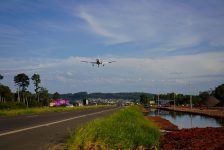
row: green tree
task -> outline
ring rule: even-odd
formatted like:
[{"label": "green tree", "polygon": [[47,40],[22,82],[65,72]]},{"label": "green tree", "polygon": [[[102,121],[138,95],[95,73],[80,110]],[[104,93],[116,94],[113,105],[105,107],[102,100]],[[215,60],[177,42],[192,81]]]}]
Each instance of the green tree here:
[{"label": "green tree", "polygon": [[0,74],[0,79],[1,81],[4,77],[4,76]]},{"label": "green tree", "polygon": [[9,87],[8,86],[0,85],[0,102],[3,101],[1,102],[10,101],[13,99],[13,95]]},{"label": "green tree", "polygon": [[41,83],[40,76],[39,74],[32,74],[34,75],[30,78],[33,80],[35,88],[35,90],[38,101],[39,103],[39,93],[38,93],[40,88],[39,85]]},{"label": "green tree", "polygon": [[[0,80],[2,80],[4,78],[0,73]],[[0,95],[0,102],[1,100],[2,96],[1,98],[1,92]],[[0,84],[1,86],[1,82]]]},{"label": "green tree", "polygon": [[27,109],[28,108],[30,104],[29,104],[32,100],[32,93],[28,91],[25,91],[24,93],[24,97],[25,101],[24,99]]},{"label": "green tree", "polygon": [[143,95],[140,95],[140,102],[142,105],[146,105],[149,104],[149,100],[150,100],[149,96],[145,94],[141,94]]},{"label": "green tree", "polygon": [[61,97],[59,93],[57,92],[54,93],[52,98],[54,99],[52,100],[60,99]]},{"label": "green tree", "polygon": [[215,88],[214,93],[215,97],[220,100],[224,100],[224,84],[223,84],[219,85],[219,86]]},{"label": "green tree", "polygon": [[40,92],[39,90],[40,97],[40,101],[42,104],[42,106],[47,106],[49,103],[49,94],[47,89],[43,87],[40,87]]},{"label": "green tree", "polygon": [[192,101],[193,105],[198,106],[196,105],[200,105],[201,101],[202,101],[200,97],[198,96],[192,96]]},{"label": "green tree", "polygon": [[[24,93],[29,85],[29,78],[26,74],[22,73],[21,74],[17,74],[14,78],[14,81],[16,85],[17,85],[19,89],[18,88],[18,94],[20,91],[20,90],[22,87],[23,101],[25,103]],[[18,100],[20,103],[20,99],[19,94],[18,95]]]},{"label": "green tree", "polygon": [[205,100],[210,96],[208,95],[210,95],[208,91],[203,91],[205,92],[199,92],[199,95],[200,99],[204,101]]}]

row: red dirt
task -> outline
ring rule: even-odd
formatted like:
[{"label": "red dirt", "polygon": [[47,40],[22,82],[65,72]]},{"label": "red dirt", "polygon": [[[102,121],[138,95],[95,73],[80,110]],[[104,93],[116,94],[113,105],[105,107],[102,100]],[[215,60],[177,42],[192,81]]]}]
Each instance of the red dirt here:
[{"label": "red dirt", "polygon": [[184,129],[177,131],[169,132],[165,134],[162,138],[160,144],[161,142],[160,150],[224,150],[224,127],[219,127],[221,128],[200,128]]},{"label": "red dirt", "polygon": [[173,124],[169,121],[165,119],[160,117],[161,116],[147,116],[145,117],[151,121],[161,129],[164,130],[171,131],[178,130],[178,127],[177,126]]},{"label": "red dirt", "polygon": [[161,138],[160,143],[160,150],[224,150],[224,127],[216,128],[198,128],[186,129],[178,130],[177,126],[176,126],[167,120],[162,118],[158,116],[147,116],[146,118],[153,122],[155,124],[161,129],[170,131],[172,132],[168,132],[164,133],[165,135]]}]

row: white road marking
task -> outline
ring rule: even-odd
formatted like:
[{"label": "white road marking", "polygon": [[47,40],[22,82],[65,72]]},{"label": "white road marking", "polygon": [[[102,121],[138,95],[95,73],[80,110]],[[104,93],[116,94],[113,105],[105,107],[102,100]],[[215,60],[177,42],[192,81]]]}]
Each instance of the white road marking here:
[{"label": "white road marking", "polygon": [[115,110],[120,108],[118,107],[119,108],[115,108],[107,110],[97,112],[84,115],[74,117],[58,121],[47,123],[38,125],[25,128],[16,130],[10,131],[4,133],[0,133],[0,137],[3,136],[12,134],[25,131],[38,128],[43,127],[44,127],[60,123],[76,119],[89,116],[99,114],[105,112]]}]

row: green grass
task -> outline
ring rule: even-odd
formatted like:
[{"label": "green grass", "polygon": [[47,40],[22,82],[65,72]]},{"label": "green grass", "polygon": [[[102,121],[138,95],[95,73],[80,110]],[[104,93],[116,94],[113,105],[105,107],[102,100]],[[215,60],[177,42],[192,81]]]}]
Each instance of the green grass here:
[{"label": "green grass", "polygon": [[161,134],[158,128],[157,128],[147,120],[146,120],[138,107],[134,106],[135,107],[131,107],[125,108],[105,118],[99,119],[94,120],[83,127],[75,131],[74,132],[68,142],[68,150],[74,150],[79,148],[77,147],[81,147],[85,149],[89,146],[94,144],[95,146],[100,145],[104,149],[108,148],[111,149],[118,149],[120,146],[123,149],[133,149],[139,146],[144,146],[145,148],[149,148],[152,146],[159,146],[159,139]]},{"label": "green grass", "polygon": [[113,107],[112,105],[108,106],[109,105],[100,105],[96,106],[88,106],[72,107],[39,107],[35,108],[19,109],[4,110],[0,110],[0,116],[16,116],[20,115],[37,114],[47,112],[57,112],[66,111],[82,109],[93,108],[109,107]]}]

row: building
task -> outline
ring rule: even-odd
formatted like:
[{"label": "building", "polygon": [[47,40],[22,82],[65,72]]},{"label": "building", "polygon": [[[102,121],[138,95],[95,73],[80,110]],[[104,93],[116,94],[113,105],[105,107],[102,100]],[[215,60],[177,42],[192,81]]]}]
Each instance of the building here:
[{"label": "building", "polygon": [[70,101],[69,100],[65,100],[59,99],[58,100],[54,100],[49,103],[49,106],[53,107],[56,106],[69,105],[70,105]]},{"label": "building", "polygon": [[83,99],[83,104],[84,106],[89,104],[89,101],[87,99]]}]

